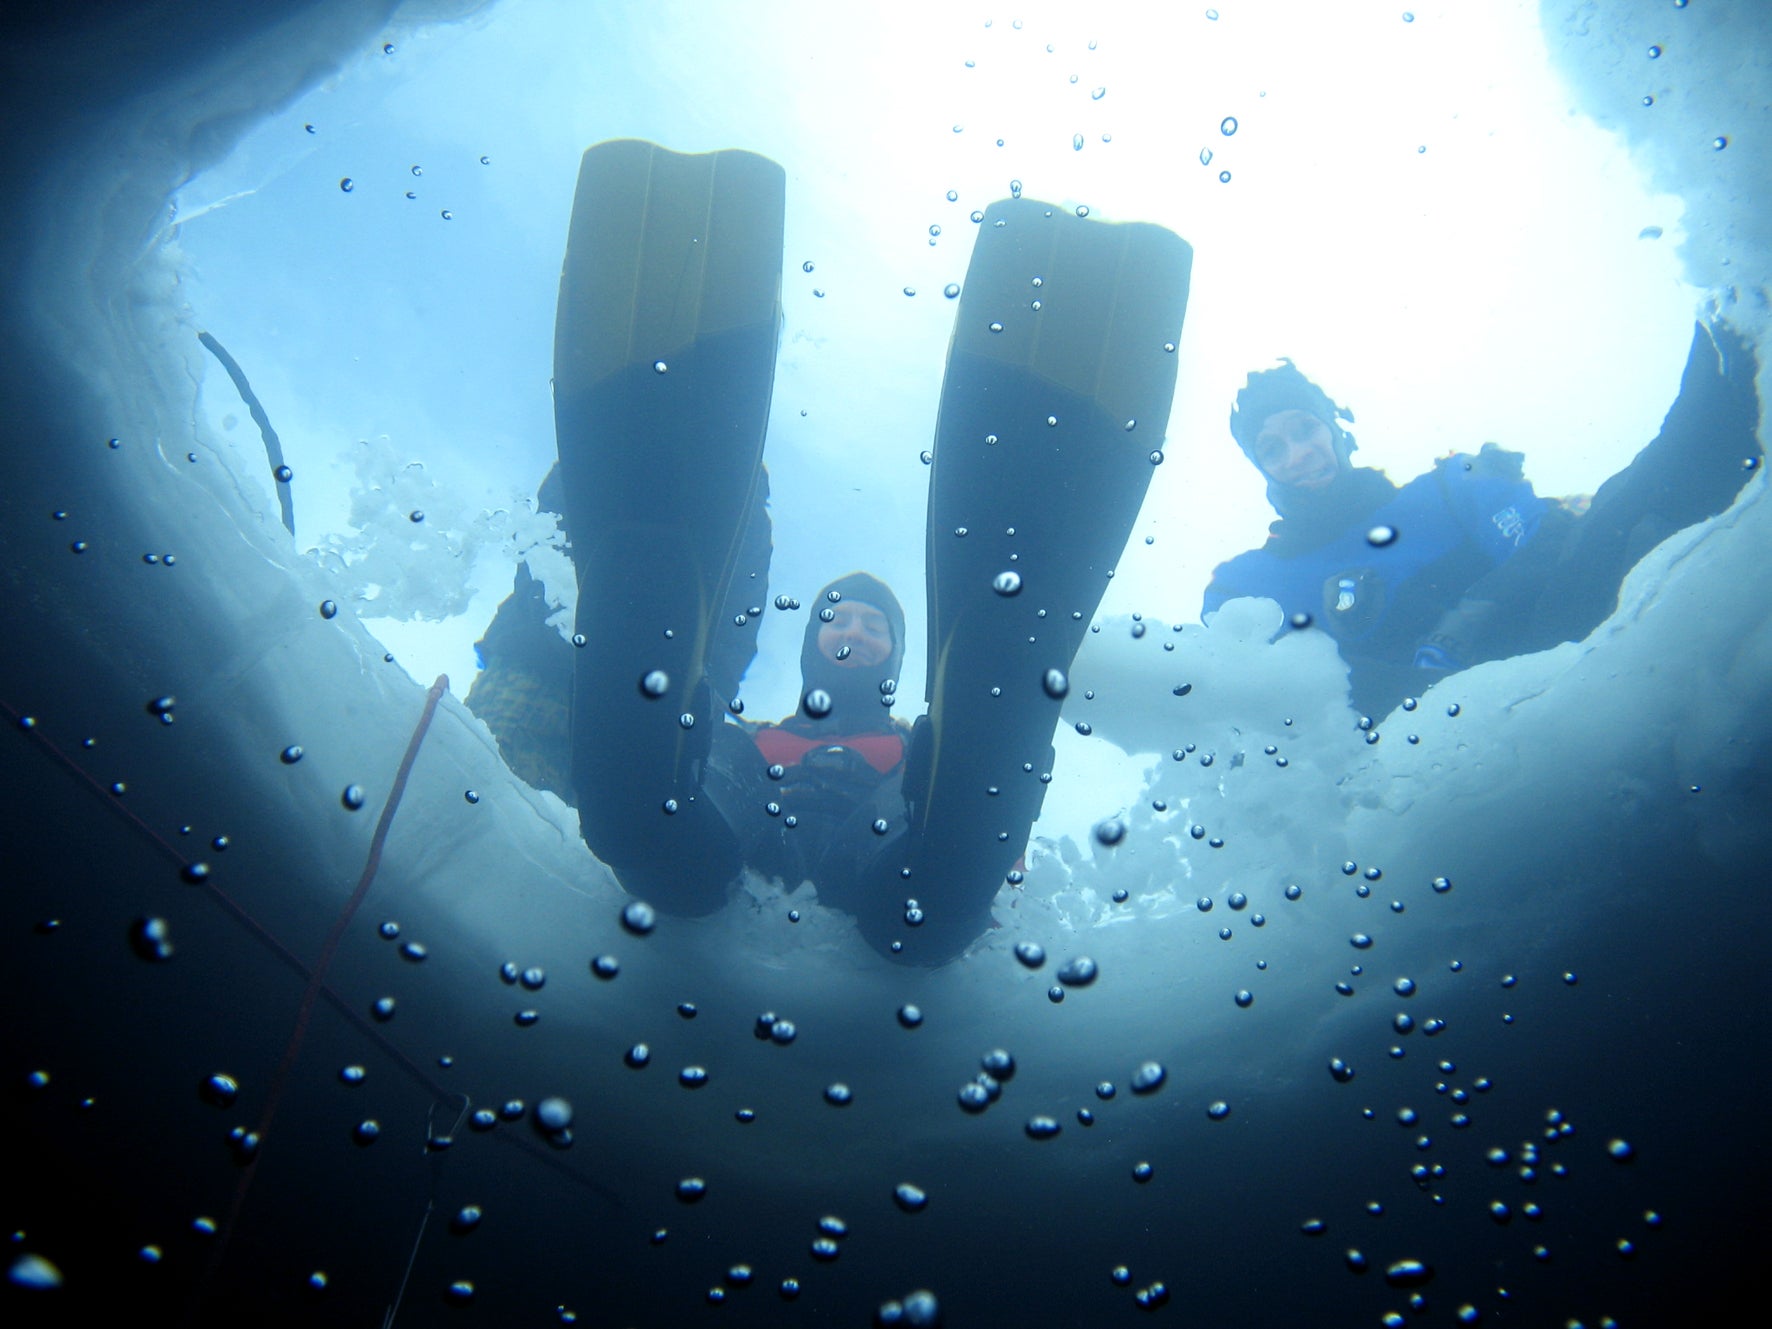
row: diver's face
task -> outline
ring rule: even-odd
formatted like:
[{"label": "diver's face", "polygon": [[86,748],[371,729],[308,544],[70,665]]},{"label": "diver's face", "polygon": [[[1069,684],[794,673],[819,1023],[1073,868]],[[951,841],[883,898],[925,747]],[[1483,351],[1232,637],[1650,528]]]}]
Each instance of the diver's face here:
[{"label": "diver's face", "polygon": [[874,666],[885,662],[892,653],[893,645],[890,622],[879,608],[866,602],[846,599],[836,604],[832,620],[822,624],[817,637],[818,648],[825,657],[843,667],[854,668]]},{"label": "diver's face", "polygon": [[1339,467],[1329,426],[1320,418],[1303,409],[1290,409],[1268,416],[1252,446],[1254,460],[1270,480],[1287,486],[1319,491],[1337,478]]}]

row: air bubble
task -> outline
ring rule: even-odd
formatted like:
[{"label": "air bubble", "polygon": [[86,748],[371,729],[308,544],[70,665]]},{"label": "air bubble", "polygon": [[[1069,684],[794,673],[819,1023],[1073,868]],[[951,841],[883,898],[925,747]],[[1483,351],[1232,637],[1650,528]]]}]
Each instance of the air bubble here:
[{"label": "air bubble", "polygon": [[472,1231],[479,1226],[484,1216],[482,1208],[477,1205],[468,1204],[463,1206],[452,1216],[450,1224],[452,1231],[458,1234],[464,1234]]},{"label": "air bubble", "polygon": [[1168,1076],[1166,1070],[1158,1061],[1148,1061],[1141,1064],[1131,1077],[1130,1086],[1134,1094],[1144,1095],[1154,1092],[1162,1086]]},{"label": "air bubble", "polygon": [[[1016,1070],[1016,1064],[1013,1055],[1004,1048],[995,1048],[985,1054],[981,1059],[981,1066],[991,1084],[986,1087],[991,1087],[1000,1082],[1006,1082],[1013,1078]],[[996,1098],[996,1091],[993,1087],[992,1097]]]},{"label": "air bubble", "polygon": [[1221,121],[1220,130],[1221,134],[1227,137],[1234,135],[1237,131],[1238,127],[1238,123],[1235,117],[1231,116],[1227,116]]},{"label": "air bubble", "polygon": [[569,1129],[574,1115],[572,1105],[564,1097],[550,1096],[539,1101],[534,1108],[533,1118],[536,1128],[545,1134],[556,1134]]},{"label": "air bubble", "polygon": [[997,594],[1006,597],[1011,597],[1019,593],[1022,588],[1022,579],[1019,573],[1013,570],[1005,570],[997,575],[993,580],[992,585]]},{"label": "air bubble", "polygon": [[1407,1288],[1423,1286],[1433,1278],[1433,1271],[1425,1262],[1414,1259],[1402,1259],[1394,1262],[1385,1269],[1385,1279],[1392,1287]]},{"label": "air bubble", "polygon": [[1085,987],[1093,983],[1098,976],[1099,971],[1096,962],[1088,956],[1077,956],[1066,962],[1057,972],[1056,976],[1060,984],[1069,987]]},{"label": "air bubble", "polygon": [[927,1207],[928,1199],[926,1192],[916,1185],[906,1182],[895,1187],[894,1199],[899,1208],[907,1213],[917,1213]]}]

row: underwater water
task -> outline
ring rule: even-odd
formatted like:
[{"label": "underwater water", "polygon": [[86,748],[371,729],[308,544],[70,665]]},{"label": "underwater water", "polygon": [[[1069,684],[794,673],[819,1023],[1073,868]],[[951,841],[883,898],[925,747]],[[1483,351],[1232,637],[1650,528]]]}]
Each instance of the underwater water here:
[{"label": "underwater water", "polygon": [[[1694,315],[1715,309],[1756,342],[1767,323],[1767,21],[1721,3],[1351,6],[1228,3],[1155,16],[1117,5],[991,11],[505,2],[42,10],[6,19],[4,450],[4,799],[7,1322],[56,1323],[116,1310],[141,1323],[1090,1324],[1139,1315],[1217,1325],[1712,1323],[1752,1284],[1767,1178],[1763,980],[1772,610],[1765,483],[1649,552],[1587,640],[1454,675],[1363,727],[1332,642],[1249,600],[1196,620],[1210,568],[1260,540],[1270,513],[1223,423],[1243,374],[1287,354],[1360,411],[1361,459],[1402,480],[1491,437],[1523,451],[1539,493],[1590,493],[1653,435],[1676,389]],[[529,502],[554,456],[549,380],[554,302],[579,153],[625,134],[692,151],[745,146],[789,173],[783,334],[768,448],[777,542],[769,592],[802,595],[857,565],[898,587],[917,637],[930,428],[975,212],[1009,192],[1175,229],[1197,250],[1176,401],[1147,504],[1075,668],[1026,878],[966,957],[933,970],[891,964],[803,888],[752,880],[723,913],[636,929],[564,802],[519,780],[467,706],[473,647],[522,559],[564,610],[573,594],[555,523]],[[752,716],[791,709],[799,619],[770,612],[745,692]],[[243,397],[198,332],[227,347],[260,400],[292,477],[280,482]],[[1001,1093],[980,1113],[957,1100],[983,1070]],[[792,1039],[758,1037],[762,1014],[793,1022]],[[916,641],[900,695],[924,693]],[[1078,955],[1100,976],[1058,983]]]}]

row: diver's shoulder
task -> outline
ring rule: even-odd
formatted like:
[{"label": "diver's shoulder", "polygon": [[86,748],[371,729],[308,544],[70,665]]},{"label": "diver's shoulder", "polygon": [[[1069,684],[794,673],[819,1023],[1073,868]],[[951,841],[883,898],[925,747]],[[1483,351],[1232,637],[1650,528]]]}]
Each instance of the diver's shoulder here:
[{"label": "diver's shoulder", "polygon": [[1493,441],[1483,443],[1477,453],[1453,452],[1435,462],[1435,468],[1424,476],[1437,474],[1452,482],[1491,480],[1518,482],[1524,479],[1524,453],[1503,447]]}]

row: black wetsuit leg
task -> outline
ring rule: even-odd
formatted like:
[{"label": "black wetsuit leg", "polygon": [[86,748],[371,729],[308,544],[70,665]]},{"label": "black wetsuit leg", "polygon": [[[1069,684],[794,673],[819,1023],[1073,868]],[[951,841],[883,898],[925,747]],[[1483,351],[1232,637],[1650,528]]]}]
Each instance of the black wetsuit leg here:
[{"label": "black wetsuit leg", "polygon": [[767,592],[773,548],[773,525],[768,506],[769,479],[766,468],[761,469],[717,628],[713,634],[705,672],[715,697],[727,703],[738,697],[742,679],[755,657]]},{"label": "black wetsuit leg", "polygon": [[[539,583],[524,564],[518,566],[513,591],[499,606],[487,630],[475,646],[482,665],[469,692],[466,705],[491,729],[507,766],[529,784],[555,793],[570,805],[577,802],[572,782],[570,721],[575,652],[562,633],[547,622],[553,612]],[[765,595],[772,544],[772,523],[767,507],[767,473],[762,474],[719,628],[714,634],[706,672],[713,698],[732,699],[756,652],[759,600]],[[542,510],[564,514],[565,502],[555,465],[537,494]]]},{"label": "black wetsuit leg", "polygon": [[548,789],[569,803],[573,800],[568,733],[574,659],[571,645],[547,622],[550,612],[542,584],[531,576],[527,564],[518,565],[513,591],[500,605],[482,638],[475,645],[483,667],[472,683],[466,705],[492,732],[505,762],[515,774],[535,788]]}]

